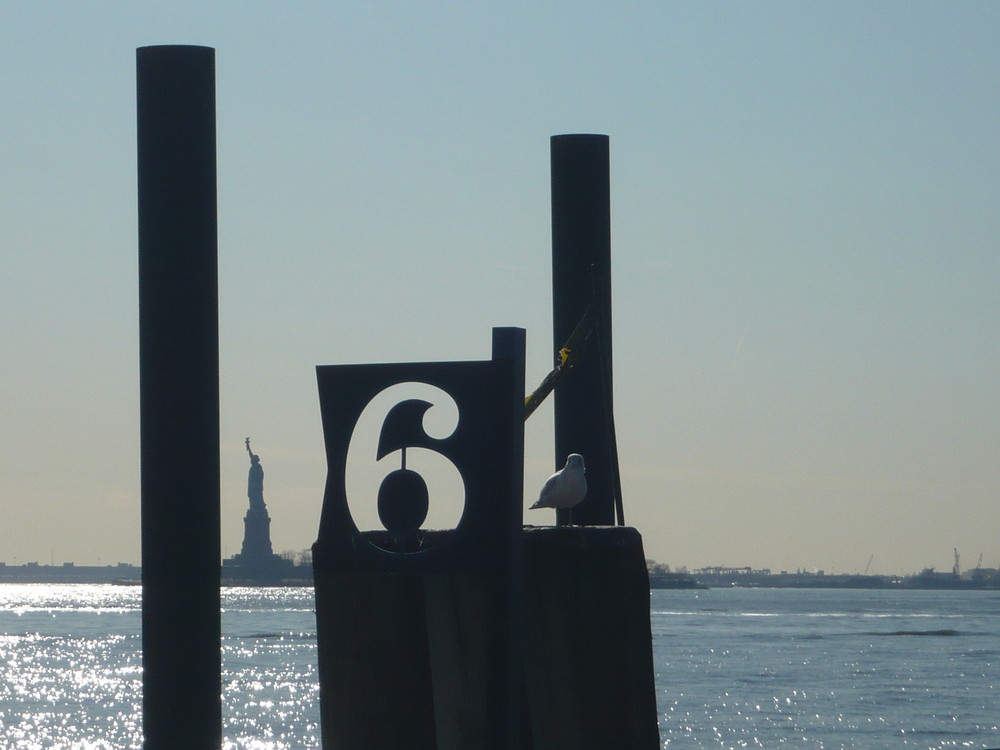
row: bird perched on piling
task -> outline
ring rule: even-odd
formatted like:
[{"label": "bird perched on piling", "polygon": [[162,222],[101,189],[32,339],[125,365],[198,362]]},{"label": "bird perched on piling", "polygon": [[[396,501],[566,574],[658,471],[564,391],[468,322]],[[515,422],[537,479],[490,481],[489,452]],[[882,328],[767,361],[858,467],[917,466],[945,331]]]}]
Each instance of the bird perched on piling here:
[{"label": "bird perched on piling", "polygon": [[568,456],[564,468],[548,478],[542,488],[538,499],[529,509],[547,508],[566,509],[574,507],[583,500],[587,492],[584,459],[582,455],[574,453]]}]

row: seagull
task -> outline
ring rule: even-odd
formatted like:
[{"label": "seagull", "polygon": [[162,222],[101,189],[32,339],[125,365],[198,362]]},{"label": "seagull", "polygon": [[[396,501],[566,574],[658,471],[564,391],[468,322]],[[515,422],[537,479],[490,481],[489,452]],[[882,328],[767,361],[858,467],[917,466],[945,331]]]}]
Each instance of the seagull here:
[{"label": "seagull", "polygon": [[583,500],[587,492],[584,459],[582,455],[574,453],[568,456],[565,467],[548,478],[542,488],[538,499],[529,509],[545,508],[566,509],[574,507]]}]

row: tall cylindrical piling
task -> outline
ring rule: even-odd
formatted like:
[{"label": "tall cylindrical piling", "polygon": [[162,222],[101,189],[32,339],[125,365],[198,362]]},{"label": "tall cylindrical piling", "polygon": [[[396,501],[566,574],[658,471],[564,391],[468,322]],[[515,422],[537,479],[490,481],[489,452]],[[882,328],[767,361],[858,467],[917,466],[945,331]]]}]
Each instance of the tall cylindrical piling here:
[{"label": "tall cylindrical piling", "polygon": [[569,453],[583,454],[587,469],[588,494],[585,501],[571,511],[557,511],[559,524],[571,521],[579,525],[613,525],[615,521],[615,477],[617,470],[613,436],[611,305],[611,245],[609,139],[607,135],[573,134],[552,136],[550,146],[551,160],[553,325],[554,345],[557,350],[565,344],[590,309],[593,329],[579,361],[555,389],[554,406],[556,465],[561,469]]},{"label": "tall cylindrical piling", "polygon": [[221,747],[220,495],[215,92],[215,50],[189,46],[156,46],[137,49],[137,91],[142,555],[143,586],[143,720],[145,749]]}]

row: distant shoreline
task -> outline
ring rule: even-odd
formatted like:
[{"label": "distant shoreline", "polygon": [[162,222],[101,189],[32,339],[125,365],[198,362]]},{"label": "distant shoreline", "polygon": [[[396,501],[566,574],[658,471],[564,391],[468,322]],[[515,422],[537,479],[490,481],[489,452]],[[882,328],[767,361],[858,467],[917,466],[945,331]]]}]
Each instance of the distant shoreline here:
[{"label": "distant shoreline", "polygon": [[1000,577],[992,570],[976,570],[964,575],[953,573],[939,573],[930,568],[918,574],[898,576],[851,574],[795,573],[771,573],[767,571],[733,571],[719,572],[695,571],[692,575],[685,572],[666,573],[654,570],[649,571],[651,588],[777,588],[907,590],[1000,590]]},{"label": "distant shoreline", "polygon": [[[973,571],[962,576],[951,573],[938,573],[929,569],[919,574],[900,576],[850,574],[839,575],[808,573],[772,573],[763,571],[712,573],[698,571],[694,573],[649,571],[650,589],[758,588],[859,589],[902,590],[1000,590],[1000,577],[992,570]],[[0,563],[0,583],[77,583],[137,585],[141,583],[142,567],[126,563],[102,566],[80,566],[70,563],[59,565],[45,565],[34,563],[11,565]],[[312,586],[313,573],[311,565],[297,565],[273,571],[240,570],[223,565],[221,586]]]},{"label": "distant shoreline", "polygon": [[[141,583],[142,567],[126,563],[102,566],[80,566],[70,563],[59,565],[44,565],[36,563],[29,563],[22,565],[9,565],[0,562],[0,583],[78,584],[82,583],[136,585]],[[241,570],[228,566],[222,567],[221,586],[312,586],[312,565],[298,565],[280,569],[275,572],[264,570]]]}]

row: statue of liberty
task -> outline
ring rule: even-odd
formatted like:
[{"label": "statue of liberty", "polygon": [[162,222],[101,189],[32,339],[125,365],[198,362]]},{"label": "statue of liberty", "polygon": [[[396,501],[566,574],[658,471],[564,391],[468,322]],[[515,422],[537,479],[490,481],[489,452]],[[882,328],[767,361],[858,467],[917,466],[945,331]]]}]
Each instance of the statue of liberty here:
[{"label": "statue of liberty", "polygon": [[263,494],[263,478],[264,474],[259,455],[254,454],[250,447],[250,438],[247,437],[245,443],[248,454],[249,453],[251,464],[248,475],[248,496],[251,510],[266,510]]},{"label": "statue of liberty", "polygon": [[244,537],[241,554],[241,565],[266,565],[272,562],[273,555],[269,532],[270,522],[263,496],[263,469],[258,455],[254,454],[250,447],[250,437],[244,442],[251,461],[248,476],[248,488],[249,508],[244,519]]},{"label": "statue of liberty", "polygon": [[259,456],[251,450],[249,436],[244,441],[250,460],[247,488],[249,506],[244,518],[244,536],[240,553],[223,561],[223,578],[230,581],[242,581],[247,585],[279,581],[292,570],[293,562],[273,553],[270,537],[270,520],[263,496],[263,470]]}]

